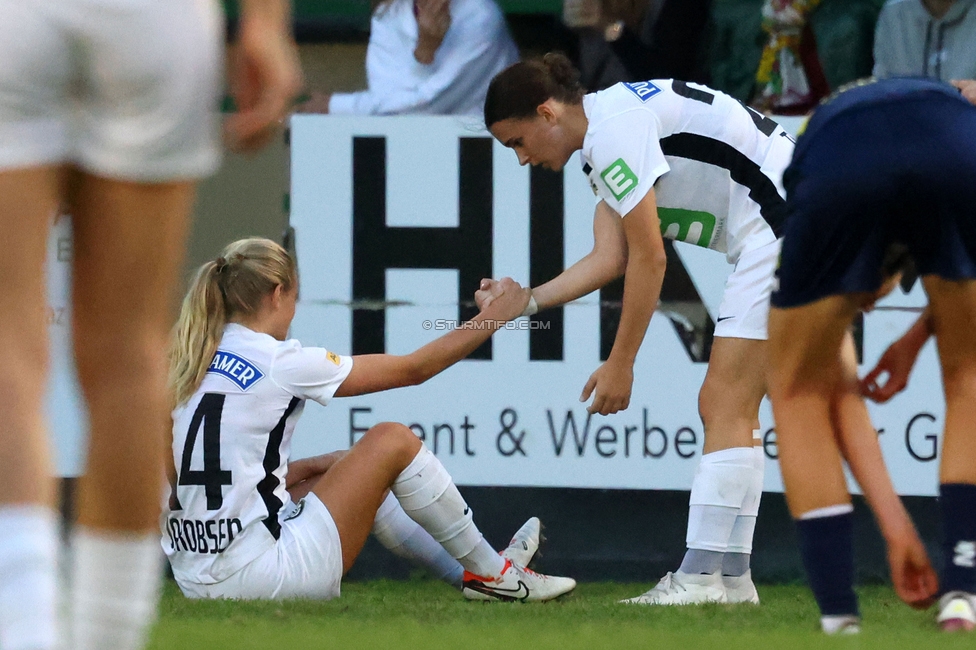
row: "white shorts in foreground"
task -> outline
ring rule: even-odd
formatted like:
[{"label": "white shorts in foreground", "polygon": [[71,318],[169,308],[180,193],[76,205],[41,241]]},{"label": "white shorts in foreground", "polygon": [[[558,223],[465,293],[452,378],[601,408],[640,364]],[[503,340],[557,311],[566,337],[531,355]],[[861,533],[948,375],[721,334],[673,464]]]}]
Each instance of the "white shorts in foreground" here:
[{"label": "white shorts in foreground", "polygon": [[0,0],[0,170],[71,163],[91,173],[114,179],[141,182],[161,182],[204,177],[213,172],[219,163],[218,97],[223,70],[221,9],[215,0],[58,0]]},{"label": "white shorts in foreground", "polygon": [[764,246],[743,252],[727,280],[714,331],[714,336],[718,337],[766,340],[769,306],[781,244],[781,239]]},{"label": "white shorts in foreground", "polygon": [[261,599],[309,598],[328,599],[339,597],[343,569],[342,554],[339,533],[331,514],[317,496],[311,493],[295,505],[291,514],[282,521],[280,538],[272,547],[241,570],[219,583],[207,585],[179,582],[183,593],[190,598]]}]

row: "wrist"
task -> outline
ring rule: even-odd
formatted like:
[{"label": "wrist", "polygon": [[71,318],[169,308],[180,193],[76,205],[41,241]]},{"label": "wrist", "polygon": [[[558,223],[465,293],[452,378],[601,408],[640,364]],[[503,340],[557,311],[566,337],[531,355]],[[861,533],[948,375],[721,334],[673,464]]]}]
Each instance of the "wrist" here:
[{"label": "wrist", "polygon": [[612,350],[605,363],[617,366],[632,368],[634,364],[636,355],[632,356],[623,352],[619,352],[615,350]]},{"label": "wrist", "polygon": [[898,495],[893,495],[891,502],[877,508],[877,510],[875,514],[882,537],[888,542],[903,537],[906,531],[914,531],[914,526]]}]

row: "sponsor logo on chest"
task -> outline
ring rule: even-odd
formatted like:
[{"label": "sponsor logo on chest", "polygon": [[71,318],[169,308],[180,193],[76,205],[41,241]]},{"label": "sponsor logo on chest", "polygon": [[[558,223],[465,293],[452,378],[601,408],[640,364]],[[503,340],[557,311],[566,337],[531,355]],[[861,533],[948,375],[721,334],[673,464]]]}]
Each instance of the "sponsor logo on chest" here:
[{"label": "sponsor logo on chest", "polygon": [[243,391],[247,390],[265,376],[253,363],[235,354],[218,349],[207,371],[209,373],[215,373],[228,379],[236,385]]}]

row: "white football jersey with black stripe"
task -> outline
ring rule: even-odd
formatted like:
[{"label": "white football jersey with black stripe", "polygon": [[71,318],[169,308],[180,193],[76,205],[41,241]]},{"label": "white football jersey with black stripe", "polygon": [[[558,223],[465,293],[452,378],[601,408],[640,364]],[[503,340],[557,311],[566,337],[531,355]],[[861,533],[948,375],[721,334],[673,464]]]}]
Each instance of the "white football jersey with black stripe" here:
[{"label": "white football jersey with black stripe", "polygon": [[273,545],[279,536],[281,520],[289,515],[290,500],[285,485],[292,434],[307,398],[326,405],[352,369],[352,359],[318,348],[303,348],[297,340],[280,341],[237,324],[228,324],[202,384],[189,400],[174,410],[172,451],[177,475],[175,488],[164,508],[162,545],[180,582],[212,584],[232,575]]},{"label": "white football jersey with black stripe", "polygon": [[786,212],[781,174],[789,162],[794,140],[775,122],[748,108],[730,96],[701,85],[673,80],[657,80],[633,83],[619,83],[603,91],[584,96],[583,105],[589,123],[581,152],[584,170],[599,197],[621,216],[626,216],[654,187],[663,236],[723,252],[733,264],[741,253],[771,243],[779,237]]}]

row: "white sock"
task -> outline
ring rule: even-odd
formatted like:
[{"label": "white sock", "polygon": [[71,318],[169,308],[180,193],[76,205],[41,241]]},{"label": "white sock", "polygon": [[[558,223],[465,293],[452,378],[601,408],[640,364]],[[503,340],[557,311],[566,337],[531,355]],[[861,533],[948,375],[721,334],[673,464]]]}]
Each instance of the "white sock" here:
[{"label": "white sock", "polygon": [[722,450],[703,455],[692,485],[689,509],[689,518],[686,540],[688,549],[725,553],[728,549],[730,537],[750,484],[753,473],[753,449],[740,447]]},{"label": "white sock", "polygon": [[422,526],[453,557],[468,571],[484,577],[496,577],[500,575],[505,562],[484,539],[480,531],[473,522],[471,512],[443,465],[426,447],[422,447],[418,454],[396,479],[391,490],[409,516]]},{"label": "white sock", "polygon": [[55,648],[57,643],[57,513],[50,508],[38,505],[5,505],[0,510],[0,647],[4,650],[46,650]]},{"label": "white sock", "polygon": [[394,494],[390,492],[377,512],[372,532],[379,542],[394,554],[409,560],[424,568],[433,576],[458,588],[462,586],[463,568],[456,559],[450,556],[441,544],[437,541],[404,511]]},{"label": "white sock", "polygon": [[736,518],[729,540],[727,552],[750,555],[752,551],[754,533],[763,491],[765,462],[765,454],[762,446],[754,446],[752,450],[753,456],[753,463],[748,490],[745,495],[742,506]]},{"label": "white sock", "polygon": [[147,534],[129,534],[112,531],[95,531],[78,526],[72,536],[72,626],[74,650],[135,650],[143,647],[148,629],[154,619],[162,570],[159,534],[155,532]]}]

